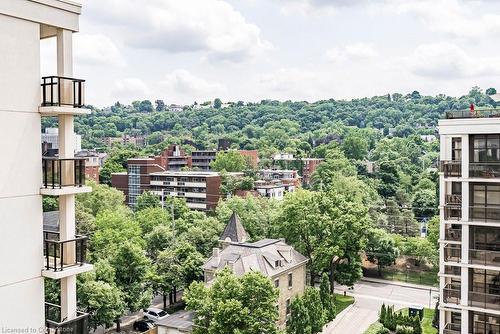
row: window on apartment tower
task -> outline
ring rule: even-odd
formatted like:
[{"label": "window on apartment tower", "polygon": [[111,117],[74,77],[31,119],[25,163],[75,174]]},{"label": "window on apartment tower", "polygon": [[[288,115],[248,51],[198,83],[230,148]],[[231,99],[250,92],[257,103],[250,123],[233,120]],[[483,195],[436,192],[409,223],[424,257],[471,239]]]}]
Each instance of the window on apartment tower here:
[{"label": "window on apartment tower", "polygon": [[461,138],[452,138],[452,160],[455,161],[461,161],[461,157],[462,147]]},{"label": "window on apartment tower", "polygon": [[484,162],[493,161],[497,162],[500,161],[500,135],[476,135],[472,137],[472,153],[473,162]]},{"label": "window on apartment tower", "polygon": [[290,289],[293,285],[293,275],[294,274],[290,273],[288,275],[288,286]]}]

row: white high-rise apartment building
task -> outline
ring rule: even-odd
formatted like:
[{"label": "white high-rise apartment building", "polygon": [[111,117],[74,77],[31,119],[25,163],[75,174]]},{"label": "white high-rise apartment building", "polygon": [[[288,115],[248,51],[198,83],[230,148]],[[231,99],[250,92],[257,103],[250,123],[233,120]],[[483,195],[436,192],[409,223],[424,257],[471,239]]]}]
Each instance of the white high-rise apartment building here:
[{"label": "white high-rise apartment building", "polygon": [[[0,169],[0,333],[43,333],[44,328],[49,328],[49,333],[87,333],[86,324],[87,316],[77,311],[76,284],[76,275],[92,269],[91,265],[85,262],[86,237],[75,235],[75,194],[92,190],[84,185],[84,165],[81,159],[74,159],[74,135],[73,116],[79,114],[87,114],[89,110],[83,109],[83,80],[72,79],[73,56],[72,49],[72,35],[77,31],[81,6],[69,0],[0,0],[0,132],[5,140],[0,141],[1,160]],[[59,157],[42,160],[41,143],[41,117],[48,116],[59,117]],[[53,38],[57,40],[57,73],[52,77],[40,78],[40,39]],[[42,195],[53,195],[59,198],[60,217],[58,233],[44,233],[42,223]],[[45,304],[44,279],[57,280],[60,286],[60,304]]]},{"label": "white high-rise apartment building", "polygon": [[446,113],[446,119],[439,120],[441,170],[440,177],[440,213],[441,217],[440,232],[440,333],[455,334],[500,334],[500,109],[497,110],[455,111]]}]

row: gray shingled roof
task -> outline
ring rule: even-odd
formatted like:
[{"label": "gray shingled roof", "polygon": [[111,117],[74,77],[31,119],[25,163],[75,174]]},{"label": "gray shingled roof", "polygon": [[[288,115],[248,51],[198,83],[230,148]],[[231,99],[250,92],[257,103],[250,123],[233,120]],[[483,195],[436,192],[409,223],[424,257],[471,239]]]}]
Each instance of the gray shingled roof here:
[{"label": "gray shingled roof", "polygon": [[220,241],[227,241],[228,237],[231,242],[244,242],[249,240],[249,236],[244,228],[241,223],[238,215],[234,211],[229,221],[220,237]]},{"label": "gray shingled roof", "polygon": [[194,313],[193,311],[179,311],[169,316],[165,319],[161,320],[156,323],[158,326],[176,329],[181,332],[190,333],[192,332]]},{"label": "gray shingled roof", "polygon": [[253,243],[231,243],[225,248],[221,250],[218,257],[211,256],[206,263],[202,267],[204,271],[214,271],[221,270],[228,265],[236,276],[241,276],[251,271],[259,272],[268,277],[273,277],[301,264],[305,264],[308,260],[307,258],[298,252],[291,246],[287,245],[283,240],[266,239]]}]

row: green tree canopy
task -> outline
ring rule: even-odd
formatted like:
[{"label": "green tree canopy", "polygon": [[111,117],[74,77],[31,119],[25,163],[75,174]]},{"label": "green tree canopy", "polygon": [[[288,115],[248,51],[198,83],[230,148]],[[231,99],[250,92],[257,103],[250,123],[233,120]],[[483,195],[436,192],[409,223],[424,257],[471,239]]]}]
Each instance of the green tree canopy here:
[{"label": "green tree canopy", "polygon": [[218,152],[215,160],[211,162],[211,168],[216,171],[235,172],[241,172],[249,168],[246,158],[236,150],[229,150],[227,151]]},{"label": "green tree canopy", "polygon": [[193,282],[184,295],[187,308],[196,312],[195,325],[193,333],[228,334],[238,333],[245,334],[278,333],[276,325],[278,314],[276,307],[278,292],[268,278],[257,272],[250,272],[239,278],[235,277],[229,270],[225,269],[217,274],[216,279],[212,286],[206,286],[200,282]]}]

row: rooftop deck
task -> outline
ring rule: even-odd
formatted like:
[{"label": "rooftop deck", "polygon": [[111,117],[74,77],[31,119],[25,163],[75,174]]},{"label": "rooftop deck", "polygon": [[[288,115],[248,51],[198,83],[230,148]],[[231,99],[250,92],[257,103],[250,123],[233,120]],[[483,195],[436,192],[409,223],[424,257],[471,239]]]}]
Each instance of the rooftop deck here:
[{"label": "rooftop deck", "polygon": [[454,110],[446,111],[445,115],[445,119],[456,119],[479,118],[500,118],[500,108],[496,109],[477,109],[473,111],[469,109],[463,110]]}]

